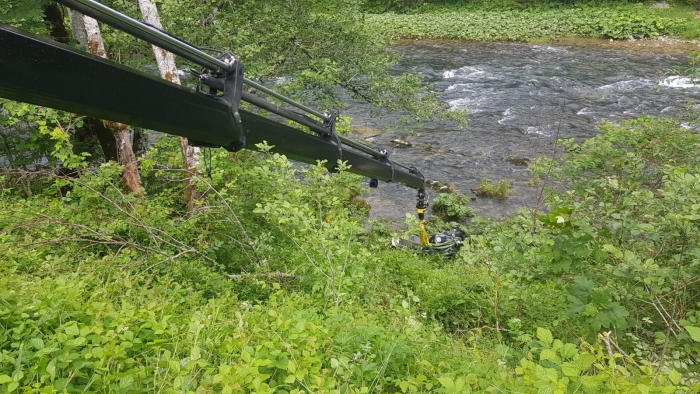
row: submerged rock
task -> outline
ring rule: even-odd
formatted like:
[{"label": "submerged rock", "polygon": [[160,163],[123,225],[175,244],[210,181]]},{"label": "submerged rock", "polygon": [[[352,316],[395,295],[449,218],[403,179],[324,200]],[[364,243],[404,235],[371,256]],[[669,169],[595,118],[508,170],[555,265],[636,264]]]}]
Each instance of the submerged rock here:
[{"label": "submerged rock", "polygon": [[430,145],[422,145],[417,147],[422,150],[427,152],[446,153],[455,153],[456,155],[456,152],[448,148],[444,147],[438,147]]},{"label": "submerged rock", "polygon": [[454,187],[451,185],[442,185],[438,190],[439,193],[453,193],[454,191]]},{"label": "submerged rock", "polygon": [[366,139],[370,139],[378,136],[381,135],[381,130],[369,127],[361,126],[351,126],[350,129],[353,133],[356,133],[360,135],[364,138]]},{"label": "submerged rock", "polygon": [[427,180],[426,182],[426,186],[431,189],[436,191],[439,193],[453,193],[454,191],[454,187],[452,184],[444,183],[437,181],[431,180]]},{"label": "submerged rock", "polygon": [[520,157],[510,156],[506,161],[514,165],[519,166],[528,166],[531,161],[531,159],[523,157]]},{"label": "submerged rock", "polygon": [[406,148],[414,146],[410,142],[398,139],[395,139],[391,141],[391,142],[394,147],[402,148]]}]

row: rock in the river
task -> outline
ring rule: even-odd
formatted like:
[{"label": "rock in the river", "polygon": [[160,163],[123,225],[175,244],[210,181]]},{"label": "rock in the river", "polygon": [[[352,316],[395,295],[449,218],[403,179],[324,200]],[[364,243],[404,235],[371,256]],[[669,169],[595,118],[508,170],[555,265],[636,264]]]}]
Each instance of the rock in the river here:
[{"label": "rock in the river", "polygon": [[453,193],[454,191],[454,186],[450,184],[432,180],[427,180],[426,182],[426,186],[431,189],[436,191],[439,193]]},{"label": "rock in the river", "polygon": [[453,193],[454,191],[454,190],[453,186],[448,184],[449,185],[444,185],[439,188],[438,191],[440,193]]},{"label": "rock in the river", "polygon": [[402,148],[406,148],[414,146],[410,143],[410,142],[398,139],[395,139],[391,141],[391,142],[394,147]]},{"label": "rock in the river", "polygon": [[457,153],[452,150],[448,148],[443,147],[439,147],[428,145],[419,145],[421,146],[416,146],[420,149],[427,152],[448,153]]},{"label": "rock in the river", "polygon": [[528,166],[531,160],[532,159],[521,157],[510,156],[506,161],[510,163],[517,166]]},{"label": "rock in the river", "polygon": [[356,133],[360,135],[364,138],[366,139],[370,139],[378,136],[381,135],[381,131],[378,129],[362,126],[351,126],[350,129],[353,133]]}]

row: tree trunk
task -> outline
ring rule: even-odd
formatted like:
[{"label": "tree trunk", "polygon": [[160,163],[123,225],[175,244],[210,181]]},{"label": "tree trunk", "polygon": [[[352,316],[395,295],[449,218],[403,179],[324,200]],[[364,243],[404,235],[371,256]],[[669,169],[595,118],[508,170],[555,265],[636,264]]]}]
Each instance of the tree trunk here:
[{"label": "tree trunk", "polygon": [[117,140],[112,130],[107,129],[102,121],[99,119],[89,117],[84,118],[84,124],[83,128],[87,129],[93,135],[97,137],[103,154],[106,161],[115,161],[119,162],[119,154]]},{"label": "tree trunk", "polygon": [[72,35],[75,40],[79,43],[87,48],[87,34],[83,20],[83,15],[76,11],[69,9],[69,17],[71,28]]},{"label": "tree trunk", "polygon": [[[197,165],[199,164],[200,148],[189,146],[186,138],[179,137],[179,140],[183,158],[184,180],[184,189],[183,200],[187,205],[188,211],[192,211],[195,207],[195,201],[202,197],[196,188],[193,177],[196,173]],[[175,55],[153,45],[152,47],[161,77],[166,80],[179,85],[180,81],[175,61]],[[144,21],[145,22],[159,29],[163,29],[156,5],[150,0],[138,0],[138,5]]]},{"label": "tree trunk", "polygon": [[[102,126],[112,133],[116,142],[116,149],[120,165],[124,166],[123,173],[123,177],[127,190],[138,196],[143,195],[143,189],[138,171],[136,159],[133,151],[129,132],[124,124],[108,121],[102,121]],[[86,46],[91,53],[100,57],[107,58],[99,26],[96,20],[90,17],[75,13],[72,17],[71,25],[74,22],[79,25],[78,20],[82,20],[85,31]],[[80,27],[78,27],[74,31],[81,31]]]},{"label": "tree trunk", "polygon": [[68,33],[65,27],[62,13],[60,8],[57,3],[50,2],[46,4],[43,9],[44,13],[43,19],[48,25],[51,37],[62,43],[67,43],[69,39]]},{"label": "tree trunk", "polygon": [[143,128],[138,127],[134,127],[133,132],[133,149],[136,156],[138,158],[142,157],[146,152],[148,148],[148,137]]}]

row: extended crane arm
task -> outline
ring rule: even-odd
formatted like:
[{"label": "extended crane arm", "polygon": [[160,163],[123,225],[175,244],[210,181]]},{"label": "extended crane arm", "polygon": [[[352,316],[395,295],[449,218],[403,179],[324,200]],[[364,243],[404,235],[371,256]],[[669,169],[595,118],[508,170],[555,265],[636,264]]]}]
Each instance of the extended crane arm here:
[{"label": "extended crane arm", "polygon": [[[133,19],[92,0],[55,0],[196,63],[208,70],[199,75],[201,83],[209,88],[209,93],[201,93],[59,43],[9,26],[0,25],[0,97],[39,105],[146,128],[185,137],[195,146],[220,147],[233,151],[244,148],[255,149],[255,145],[264,141],[273,146],[275,151],[287,155],[290,159],[310,163],[326,159],[329,170],[333,170],[339,159],[351,165],[350,171],[369,178],[398,183],[424,191],[424,177],[413,167],[407,167],[391,161],[385,151],[378,151],[335,134],[336,111],[322,113],[306,107],[244,78],[243,64],[233,54],[215,57],[168,33]],[[281,122],[241,109],[240,99],[307,127],[312,133],[305,132]],[[243,90],[244,83],[304,111],[301,113],[283,108]],[[320,121],[305,114],[316,116]]]}]

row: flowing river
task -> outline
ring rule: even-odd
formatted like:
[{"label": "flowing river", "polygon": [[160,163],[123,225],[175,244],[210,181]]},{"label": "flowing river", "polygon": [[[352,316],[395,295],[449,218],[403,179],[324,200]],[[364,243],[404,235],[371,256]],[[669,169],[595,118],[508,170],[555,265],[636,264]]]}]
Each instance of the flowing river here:
[{"label": "flowing river", "polygon": [[[374,119],[368,116],[370,107],[357,101],[343,111],[356,124],[383,130],[381,135],[367,138],[373,146],[388,147],[395,161],[415,166],[429,179],[452,183],[457,190],[468,195],[485,178],[492,180],[509,179],[513,184],[512,194],[505,200],[479,198],[471,203],[477,214],[494,217],[507,215],[522,207],[534,207],[539,190],[529,184],[530,174],[525,166],[514,165],[508,158],[530,158],[555,154],[554,141],[558,138],[575,138],[579,141],[597,135],[596,125],[604,119],[613,121],[632,118],[645,114],[664,116],[680,115],[689,105],[700,101],[700,87],[694,86],[689,79],[667,75],[670,68],[688,66],[687,48],[651,48],[617,47],[599,42],[595,45],[574,43],[554,45],[549,44],[438,42],[411,42],[394,48],[404,56],[395,73],[418,71],[442,94],[440,99],[452,108],[467,110],[468,128],[460,131],[456,126],[429,123],[418,129],[416,134],[383,128],[394,119]],[[415,211],[415,192],[400,185],[381,183],[379,188],[371,190],[365,197],[372,207],[370,216],[402,220],[406,213]],[[391,142],[395,137],[411,142],[413,147],[392,149]]]}]

